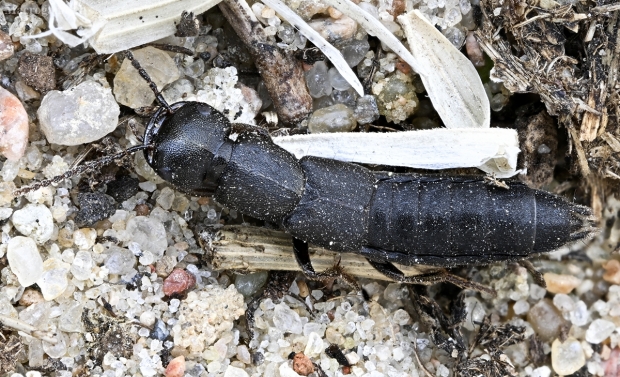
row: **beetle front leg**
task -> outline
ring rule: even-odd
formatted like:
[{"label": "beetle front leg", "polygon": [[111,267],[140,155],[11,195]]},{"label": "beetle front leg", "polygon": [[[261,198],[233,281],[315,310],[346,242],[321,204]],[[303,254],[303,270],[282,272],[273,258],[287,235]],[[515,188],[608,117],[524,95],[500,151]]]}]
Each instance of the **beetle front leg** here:
[{"label": "beetle front leg", "polygon": [[296,260],[301,269],[302,273],[309,279],[323,282],[331,279],[340,278],[349,286],[357,291],[361,291],[361,288],[355,279],[351,276],[345,273],[343,269],[339,264],[339,260],[333,267],[321,272],[316,272],[313,267],[310,259],[308,243],[293,237],[293,249]]},{"label": "beetle front leg", "polygon": [[399,270],[396,266],[389,262],[378,262],[367,258],[367,260],[372,267],[387,277],[395,281],[408,284],[417,284],[430,285],[442,282],[448,282],[465,289],[470,289],[487,293],[493,296],[496,296],[496,292],[492,289],[486,286],[471,281],[449,273],[446,269],[440,269],[419,275],[411,276],[405,276],[403,272]]}]

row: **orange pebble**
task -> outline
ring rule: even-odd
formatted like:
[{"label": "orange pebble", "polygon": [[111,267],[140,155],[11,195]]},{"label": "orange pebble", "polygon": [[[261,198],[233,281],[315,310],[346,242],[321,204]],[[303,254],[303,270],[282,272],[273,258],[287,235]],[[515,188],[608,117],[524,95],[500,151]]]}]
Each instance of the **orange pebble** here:
[{"label": "orange pebble", "polygon": [[185,373],[185,357],[182,355],[171,360],[166,369],[164,373],[165,377],[183,377]]}]

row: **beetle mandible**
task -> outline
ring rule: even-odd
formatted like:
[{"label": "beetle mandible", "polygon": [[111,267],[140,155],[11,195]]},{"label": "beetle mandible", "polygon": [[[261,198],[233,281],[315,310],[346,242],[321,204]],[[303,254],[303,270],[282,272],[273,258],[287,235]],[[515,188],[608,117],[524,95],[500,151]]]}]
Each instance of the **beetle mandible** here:
[{"label": "beetle mandible", "polygon": [[[150,119],[145,132],[143,145],[128,149],[124,154],[143,149],[147,162],[159,176],[180,190],[195,195],[211,195],[222,205],[259,219],[274,222],[293,236],[294,254],[304,274],[315,279],[334,277],[334,271],[316,273],[311,265],[307,242],[338,252],[351,252],[363,255],[376,270],[396,281],[422,284],[446,281],[467,286],[464,281],[445,272],[445,268],[467,265],[480,265],[503,261],[521,261],[532,255],[548,252],[567,244],[588,238],[596,231],[591,210],[546,192],[529,188],[524,183],[512,182],[509,189],[486,184],[484,177],[423,177],[415,175],[374,172],[356,164],[310,156],[299,159],[272,142],[268,133],[259,127],[229,122],[223,114],[207,104],[198,102],[177,102],[169,106],[146,72],[128,51],[126,56],[150,86],[161,106]],[[394,264],[436,266],[436,271],[427,274],[407,277]],[[85,165],[77,173],[92,169],[94,165]],[[67,174],[50,180],[58,183]],[[119,157],[110,155],[104,163]]]}]

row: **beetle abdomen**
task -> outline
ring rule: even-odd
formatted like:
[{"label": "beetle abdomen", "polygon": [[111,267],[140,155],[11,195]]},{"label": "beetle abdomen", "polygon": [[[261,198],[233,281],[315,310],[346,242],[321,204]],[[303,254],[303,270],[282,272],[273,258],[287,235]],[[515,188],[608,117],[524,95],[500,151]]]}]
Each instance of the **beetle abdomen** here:
[{"label": "beetle abdomen", "polygon": [[482,257],[488,261],[526,258],[533,250],[536,233],[536,208],[534,191],[519,183],[512,183],[509,190],[488,185],[479,179],[463,178],[396,177],[378,181],[376,193],[370,209],[369,247],[388,251],[390,261],[409,265],[419,263],[446,265],[447,260],[451,264],[479,264]]},{"label": "beetle abdomen", "polygon": [[[406,265],[421,264],[444,266],[490,263],[496,261],[525,259],[531,254],[551,251],[578,238],[574,235],[583,227],[584,207],[571,204],[556,196],[529,188],[521,183],[511,183],[509,189],[492,186],[482,180],[463,177],[436,178],[396,176],[378,181],[377,189],[370,208],[369,235],[368,249],[360,252],[371,259],[394,262]],[[384,253],[377,253],[376,249],[382,249]]]}]

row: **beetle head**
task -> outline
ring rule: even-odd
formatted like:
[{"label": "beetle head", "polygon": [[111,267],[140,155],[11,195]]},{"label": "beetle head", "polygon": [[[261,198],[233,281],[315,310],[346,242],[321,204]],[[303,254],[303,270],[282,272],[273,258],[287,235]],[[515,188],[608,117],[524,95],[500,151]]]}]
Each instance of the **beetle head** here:
[{"label": "beetle head", "polygon": [[172,114],[164,106],[158,110],[148,123],[144,139],[144,144],[150,147],[144,151],[147,162],[157,173],[161,177],[183,191],[200,195],[212,194],[217,186],[217,181],[227,166],[232,150],[232,142],[228,137],[230,130],[230,123],[224,115],[212,107],[204,103],[196,102],[179,102],[171,105]]}]

